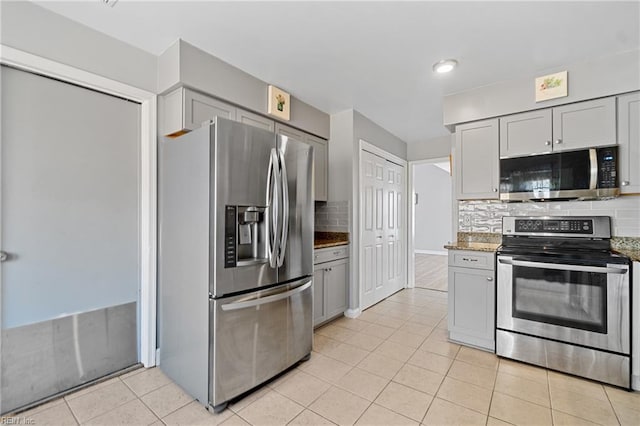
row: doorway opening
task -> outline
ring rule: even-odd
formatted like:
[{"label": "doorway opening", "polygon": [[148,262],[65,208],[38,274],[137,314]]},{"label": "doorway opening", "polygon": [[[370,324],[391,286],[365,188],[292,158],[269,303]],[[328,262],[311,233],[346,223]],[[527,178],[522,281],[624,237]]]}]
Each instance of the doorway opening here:
[{"label": "doorway opening", "polygon": [[452,204],[452,182],[450,162],[448,157],[444,157],[420,162],[412,164],[413,218],[413,250],[412,254],[414,261],[414,283],[415,287],[444,292],[448,290],[447,259],[447,252],[444,246],[452,240],[453,231]]}]

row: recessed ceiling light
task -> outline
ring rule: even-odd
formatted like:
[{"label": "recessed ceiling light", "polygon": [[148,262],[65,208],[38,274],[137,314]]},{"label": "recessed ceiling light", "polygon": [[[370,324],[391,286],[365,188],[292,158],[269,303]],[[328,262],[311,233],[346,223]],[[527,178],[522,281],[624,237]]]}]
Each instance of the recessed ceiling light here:
[{"label": "recessed ceiling light", "polygon": [[103,3],[111,7],[114,7],[118,0],[102,0]]},{"label": "recessed ceiling light", "polygon": [[433,70],[438,73],[447,73],[451,71],[457,66],[458,62],[454,59],[445,59],[439,61],[433,65]]}]

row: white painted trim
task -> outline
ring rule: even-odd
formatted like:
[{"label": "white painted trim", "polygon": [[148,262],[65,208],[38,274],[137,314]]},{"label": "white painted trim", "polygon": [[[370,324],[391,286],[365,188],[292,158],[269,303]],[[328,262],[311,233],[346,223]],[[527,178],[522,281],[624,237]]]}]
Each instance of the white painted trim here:
[{"label": "white painted trim", "polygon": [[[415,197],[415,181],[414,183],[415,166],[425,164],[430,164],[442,162],[451,160],[449,157],[436,157],[436,158],[416,160],[408,162],[408,179],[407,179],[409,186],[407,193],[412,195],[407,197],[408,227],[408,234],[407,238],[408,244],[408,253],[407,257],[408,267],[408,278],[409,288],[415,288],[415,257],[414,253],[420,253],[421,251],[415,249],[415,205],[414,201]],[[454,198],[453,202],[456,203],[455,197],[451,197]]]},{"label": "white painted trim", "polygon": [[141,103],[141,131],[140,138],[141,166],[140,209],[140,279],[140,360],[146,368],[156,365],[156,289],[157,205],[156,201],[157,185],[157,98],[156,94],[86,71],[0,44],[0,63],[64,81]]},{"label": "white painted trim", "polygon": [[[361,281],[364,274],[364,264],[359,260],[363,259],[363,248],[361,243],[362,225],[364,222],[364,214],[362,197],[364,192],[362,187],[363,183],[361,178],[362,170],[362,152],[366,151],[376,155],[396,164],[404,168],[405,182],[405,194],[408,194],[408,178],[407,161],[388,152],[360,138],[357,155],[358,166],[357,169],[357,185],[358,193],[357,197],[358,203],[358,211],[356,216],[358,220],[357,226],[353,226],[356,234],[356,239],[352,253],[357,255],[355,261],[358,266],[357,289],[359,297],[358,307],[351,310],[361,311],[369,306],[364,306],[363,299],[363,286]],[[400,282],[404,282],[401,288],[409,288],[413,287],[407,282],[408,278],[407,261],[404,265],[403,278]],[[405,258],[414,257],[405,243]],[[408,241],[408,230],[409,226],[405,226],[405,241]],[[408,224],[408,208],[405,217],[405,224]],[[392,293],[386,296],[387,297],[400,290],[396,288]],[[413,198],[406,196],[406,199]]]},{"label": "white painted trim", "polygon": [[449,253],[445,250],[440,251],[432,250],[421,250],[418,249],[414,250],[414,253],[421,254],[432,255],[447,256],[448,254]]},{"label": "white painted trim", "polygon": [[344,316],[350,318],[357,318],[362,312],[360,308],[357,308],[353,309],[348,309],[344,312]]},{"label": "white painted trim", "polygon": [[378,147],[360,138],[360,150],[364,150],[379,156],[397,164],[401,166],[406,167],[407,165],[407,161]]}]

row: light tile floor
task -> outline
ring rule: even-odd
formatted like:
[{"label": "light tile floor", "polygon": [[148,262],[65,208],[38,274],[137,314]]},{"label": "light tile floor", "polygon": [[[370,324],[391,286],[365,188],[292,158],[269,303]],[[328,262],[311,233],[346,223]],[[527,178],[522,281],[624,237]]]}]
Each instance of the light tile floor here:
[{"label": "light tile floor", "polygon": [[316,331],[312,359],[232,405],[220,415],[211,414],[174,384],[157,368],[136,370],[17,415],[12,424],[65,424],[246,425],[348,425],[503,425],[507,424],[540,425],[640,425],[640,393],[634,393],[496,357],[492,354],[446,342],[446,293],[421,289],[401,291],[366,311],[357,319],[342,318]]},{"label": "light tile floor", "polygon": [[434,255],[415,253],[415,286],[417,287],[435,290],[444,291],[448,291],[448,257],[445,255]]}]

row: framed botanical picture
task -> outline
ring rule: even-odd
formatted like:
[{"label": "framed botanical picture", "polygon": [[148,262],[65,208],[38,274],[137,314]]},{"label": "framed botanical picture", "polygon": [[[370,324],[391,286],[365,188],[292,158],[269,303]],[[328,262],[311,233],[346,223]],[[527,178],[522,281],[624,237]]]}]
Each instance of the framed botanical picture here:
[{"label": "framed botanical picture", "polygon": [[568,92],[567,88],[568,82],[568,78],[567,71],[563,71],[558,73],[543,76],[535,78],[535,101],[539,102],[561,97],[565,97],[568,96]]},{"label": "framed botanical picture", "polygon": [[268,88],[268,114],[270,114],[281,119],[288,121],[290,120],[290,95],[275,86],[269,85]]}]

